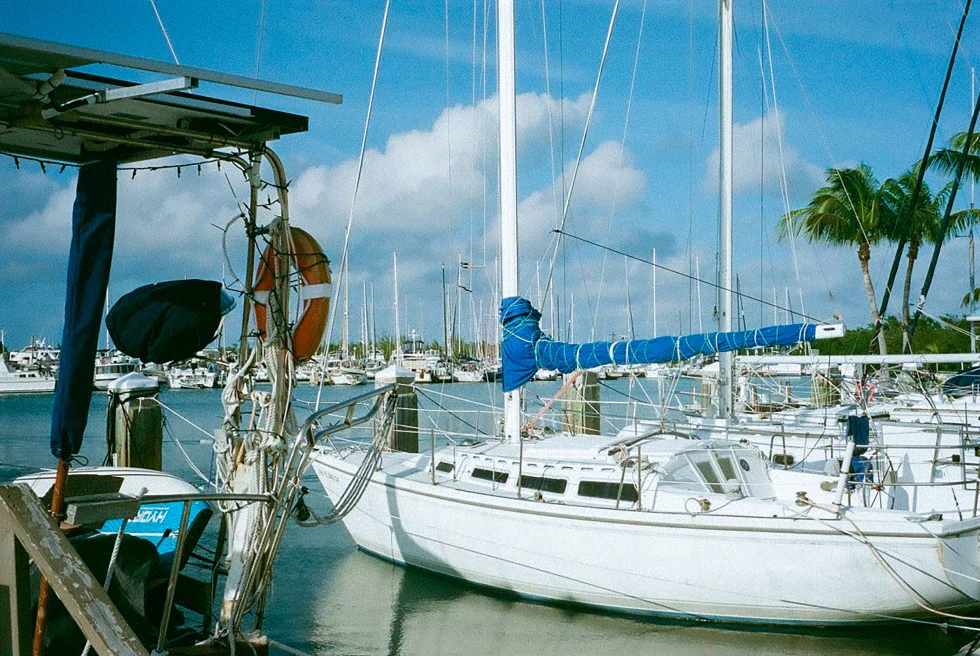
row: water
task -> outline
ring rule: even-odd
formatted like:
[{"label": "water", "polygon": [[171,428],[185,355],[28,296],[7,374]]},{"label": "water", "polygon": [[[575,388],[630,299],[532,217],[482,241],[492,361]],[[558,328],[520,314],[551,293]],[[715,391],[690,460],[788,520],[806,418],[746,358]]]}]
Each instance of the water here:
[{"label": "water", "polygon": [[[278,561],[264,629],[272,638],[313,654],[396,654],[434,656],[441,654],[493,654],[501,656],[536,653],[575,654],[780,654],[953,654],[972,637],[961,631],[907,625],[804,634],[735,630],[662,623],[528,602],[486,592],[416,570],[407,570],[358,551],[342,525],[301,528],[293,524],[287,532]],[[0,482],[54,463],[47,446],[53,395],[0,396]],[[163,391],[161,401],[168,407],[163,468],[194,483],[200,480],[171,440],[177,439],[204,475],[211,471],[212,453],[208,437],[172,413],[176,412],[209,431],[220,423],[222,414],[218,390]],[[461,401],[434,395],[438,392],[500,406],[498,385],[446,385],[426,388],[420,404],[433,408],[434,399],[449,410],[459,411]],[[105,454],[105,396],[94,394],[81,455],[92,464],[100,464]],[[493,421],[488,408],[476,413],[449,418],[460,431],[466,422],[491,431]],[[312,471],[307,476],[308,504],[321,515],[329,506]],[[604,401],[627,401],[628,381],[610,381],[602,391]],[[529,397],[547,399],[558,389],[559,383],[531,383]],[[369,388],[324,388],[324,401],[340,400]],[[314,400],[317,390],[305,385],[296,390],[299,400]],[[650,409],[618,406],[617,414],[644,416]],[[657,385],[644,380],[647,393],[654,397]]]}]

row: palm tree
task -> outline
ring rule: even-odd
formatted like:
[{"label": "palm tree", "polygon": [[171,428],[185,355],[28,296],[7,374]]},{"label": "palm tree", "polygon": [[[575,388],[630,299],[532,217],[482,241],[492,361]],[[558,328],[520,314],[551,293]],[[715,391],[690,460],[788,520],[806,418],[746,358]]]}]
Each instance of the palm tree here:
[{"label": "palm tree", "polygon": [[[980,178],[980,134],[975,133],[971,135],[969,148],[964,155],[964,150],[967,143],[968,133],[962,132],[953,136],[946,147],[936,152],[929,160],[929,167],[947,175],[955,175],[958,166],[963,163],[963,177]],[[959,213],[952,215],[951,229],[958,232],[968,225],[972,225],[978,223],[978,211],[971,207],[965,221],[957,222]],[[962,300],[962,307],[974,308],[980,301],[980,287],[970,290]]]},{"label": "palm tree", "polygon": [[[805,234],[809,242],[819,241],[839,246],[856,246],[872,317],[876,326],[881,324],[874,288],[869,269],[871,247],[883,237],[882,226],[893,226],[892,209],[883,194],[881,186],[867,165],[862,164],[855,168],[829,169],[827,173],[827,185],[817,190],[807,206],[790,212],[781,219],[778,226],[780,239],[792,234]],[[878,335],[879,348],[882,355],[888,354],[884,334],[881,330]]]},{"label": "palm tree", "polygon": [[[911,196],[917,177],[919,163],[913,169],[896,179],[889,179],[882,186],[882,192],[891,207],[893,220],[903,222],[907,230],[908,252],[903,292],[902,315],[903,344],[905,349],[909,349],[909,307],[912,272],[919,249],[923,243],[936,244],[940,238],[942,220],[953,186],[952,182],[948,183],[933,197],[927,183],[922,182],[917,201],[917,209],[913,212],[909,211]],[[951,213],[949,230],[952,235],[975,223],[980,213],[972,208]],[[887,227],[888,236],[893,239],[898,235],[898,224]]]}]

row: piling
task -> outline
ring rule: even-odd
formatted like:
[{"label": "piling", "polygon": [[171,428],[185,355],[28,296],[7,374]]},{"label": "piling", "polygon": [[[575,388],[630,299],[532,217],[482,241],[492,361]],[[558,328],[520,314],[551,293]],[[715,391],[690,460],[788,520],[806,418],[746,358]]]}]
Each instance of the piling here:
[{"label": "piling", "polygon": [[[415,376],[413,372],[404,368],[393,365],[378,372],[375,377],[375,389],[391,384],[396,384],[395,421],[391,424],[387,438],[387,443],[393,451],[412,453],[419,453],[418,422],[418,399],[414,386]],[[376,429],[382,425],[382,421],[375,421]]]},{"label": "piling", "polygon": [[109,385],[109,407],[107,421],[107,441],[114,466],[135,467],[162,471],[163,414],[159,401],[159,382],[155,379],[135,372],[121,377]]},{"label": "piling", "polygon": [[812,407],[822,408],[827,407],[835,403],[834,392],[834,384],[830,377],[829,372],[819,371],[814,373],[810,381],[810,399]]},{"label": "piling", "polygon": [[[584,371],[565,389],[561,396],[562,430],[572,434],[598,435],[600,431],[600,393],[597,373],[593,371]],[[564,374],[569,377],[574,374]]]}]

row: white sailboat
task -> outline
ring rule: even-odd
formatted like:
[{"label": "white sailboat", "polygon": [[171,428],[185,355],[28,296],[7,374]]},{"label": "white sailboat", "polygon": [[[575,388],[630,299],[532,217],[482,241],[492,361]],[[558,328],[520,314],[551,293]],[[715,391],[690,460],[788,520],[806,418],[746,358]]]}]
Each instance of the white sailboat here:
[{"label": "white sailboat", "polygon": [[[980,599],[980,520],[846,505],[853,441],[844,457],[843,471],[827,503],[803,493],[791,499],[778,494],[767,459],[759,449],[733,440],[695,440],[663,430],[612,436],[553,434],[522,421],[519,390],[508,388],[508,349],[505,339],[503,432],[498,439],[426,449],[424,453],[378,452],[352,447],[318,447],[313,466],[329,497],[336,503],[351,488],[364,489],[360,502],[343,522],[360,548],[397,562],[530,598],[674,618],[796,626],[879,622],[975,611]],[[536,312],[518,295],[513,1],[498,1],[498,30],[504,319],[537,322]],[[722,235],[731,235],[731,0],[720,0]],[[731,356],[721,359],[719,417],[731,416]],[[731,330],[731,298],[728,290],[721,318],[721,331]],[[728,338],[723,333],[699,336],[709,349]],[[675,339],[666,354],[687,348],[688,338]],[[533,344],[530,372],[523,380],[532,377],[540,353]],[[722,287],[731,290],[730,268],[722,268]],[[621,342],[628,362],[634,344]],[[573,347],[543,340],[547,348]],[[725,244],[721,260],[729,259]]]}]

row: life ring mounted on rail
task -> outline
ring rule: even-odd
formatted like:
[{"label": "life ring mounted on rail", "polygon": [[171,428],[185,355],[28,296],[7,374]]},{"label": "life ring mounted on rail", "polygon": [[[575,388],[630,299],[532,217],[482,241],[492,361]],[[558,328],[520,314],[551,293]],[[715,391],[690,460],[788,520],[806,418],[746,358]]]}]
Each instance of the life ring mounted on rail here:
[{"label": "life ring mounted on rail", "polygon": [[[291,335],[291,351],[298,362],[313,356],[321,343],[328,319],[331,289],[331,278],[328,260],[317,242],[310,234],[299,228],[290,227],[291,247],[288,257],[290,277],[296,276],[294,286],[298,293],[298,305],[295,323]],[[261,338],[266,336],[268,297],[276,287],[274,258],[276,254],[271,242],[266,248],[259,263],[254,287],[255,319]]]}]

